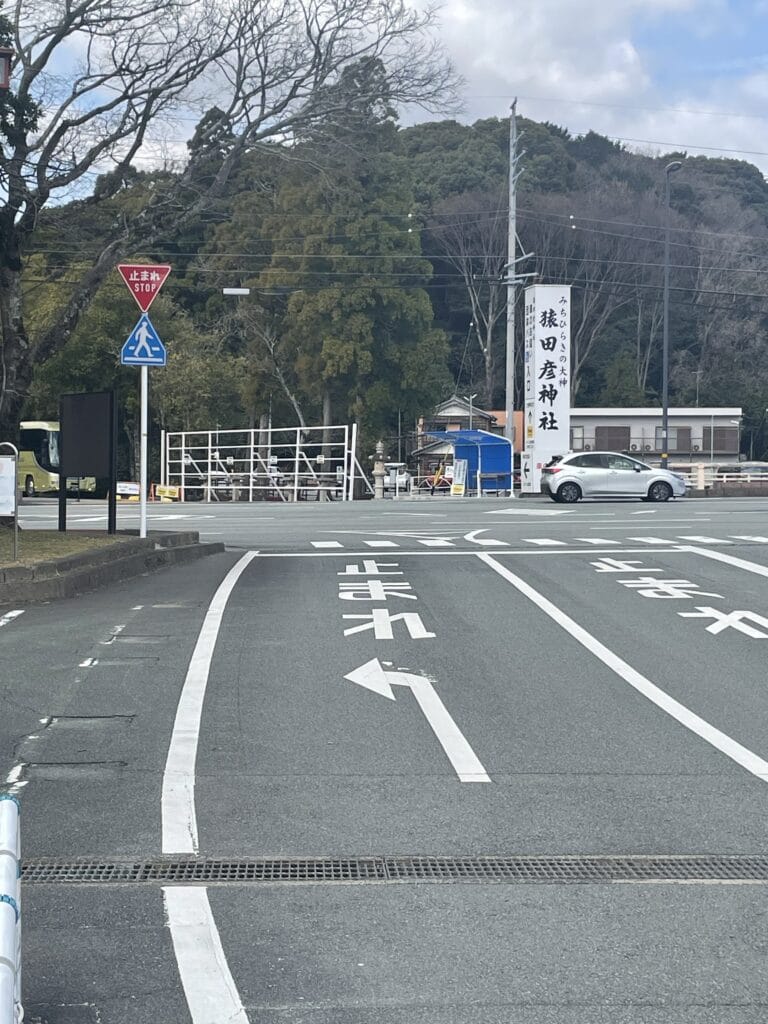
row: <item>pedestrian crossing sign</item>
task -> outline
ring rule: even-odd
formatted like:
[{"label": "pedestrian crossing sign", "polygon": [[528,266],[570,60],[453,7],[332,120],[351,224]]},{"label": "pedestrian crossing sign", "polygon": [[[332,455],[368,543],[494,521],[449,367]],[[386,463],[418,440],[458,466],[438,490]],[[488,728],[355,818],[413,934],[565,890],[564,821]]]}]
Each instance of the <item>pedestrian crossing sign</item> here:
[{"label": "pedestrian crossing sign", "polygon": [[123,346],[121,352],[121,364],[139,366],[165,366],[167,358],[166,350],[149,319],[148,315],[144,312]]}]

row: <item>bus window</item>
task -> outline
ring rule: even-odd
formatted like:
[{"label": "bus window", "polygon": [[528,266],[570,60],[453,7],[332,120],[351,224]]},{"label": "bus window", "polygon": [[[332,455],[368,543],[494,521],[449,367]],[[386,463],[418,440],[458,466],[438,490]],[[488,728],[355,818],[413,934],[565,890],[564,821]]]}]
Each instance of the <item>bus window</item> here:
[{"label": "bus window", "polygon": [[58,430],[36,428],[21,428],[20,433],[20,450],[32,453],[40,468],[48,472],[57,471],[59,466],[58,435]]}]

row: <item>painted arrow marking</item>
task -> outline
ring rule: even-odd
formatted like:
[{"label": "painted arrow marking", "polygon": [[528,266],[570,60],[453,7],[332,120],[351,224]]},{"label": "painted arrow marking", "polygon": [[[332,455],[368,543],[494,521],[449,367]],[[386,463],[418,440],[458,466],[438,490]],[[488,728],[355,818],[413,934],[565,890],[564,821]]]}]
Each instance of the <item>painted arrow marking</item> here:
[{"label": "painted arrow marking", "polygon": [[400,671],[385,670],[378,659],[374,658],[343,677],[371,691],[394,701],[395,696],[391,687],[398,685],[410,688],[429,724],[452,764],[460,782],[488,783],[492,782],[482,764],[448,712],[429,679],[423,676]]}]

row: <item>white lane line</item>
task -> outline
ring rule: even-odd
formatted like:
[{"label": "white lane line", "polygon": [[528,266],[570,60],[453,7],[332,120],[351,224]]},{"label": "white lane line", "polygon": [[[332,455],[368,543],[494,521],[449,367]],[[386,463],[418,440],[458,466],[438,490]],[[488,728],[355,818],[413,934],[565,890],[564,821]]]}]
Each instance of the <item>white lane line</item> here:
[{"label": "white lane line", "polygon": [[731,535],[733,539],[753,542],[760,543],[768,543],[768,537],[761,536],[741,535]]},{"label": "white lane line", "polygon": [[731,545],[733,541],[722,538],[714,538],[709,536],[687,535],[678,535],[678,539],[687,541],[691,541],[702,544],[710,544]]},{"label": "white lane line", "polygon": [[397,543],[390,541],[362,541],[366,546],[370,548],[396,548],[399,546]]},{"label": "white lane line", "polygon": [[628,537],[627,540],[634,541],[651,545],[676,546],[676,541],[656,537],[646,536],[638,536],[636,537]]},{"label": "white lane line", "polygon": [[534,538],[532,539],[524,539],[525,543],[531,544],[543,547],[565,546],[565,541],[543,538]]},{"label": "white lane line", "polygon": [[206,888],[197,886],[163,886],[163,895],[170,932],[182,984],[193,1024],[250,1024],[227,963],[217,928],[211,911]]},{"label": "white lane line", "polygon": [[768,577],[768,567],[748,560],[708,549],[697,548],[692,546],[680,547],[681,552],[693,553],[707,558],[727,564],[764,577]]},{"label": "white lane line", "polygon": [[[559,608],[487,553],[479,553],[475,556],[485,563],[520,592],[585,648],[636,690],[685,727],[703,739],[752,774],[768,783],[768,762],[710,724],[673,698],[645,677],[602,643]],[[702,555],[724,561],[728,556],[702,549]],[[768,569],[763,570],[768,576]],[[692,548],[684,550],[696,551]]]},{"label": "white lane line", "polygon": [[438,548],[454,547],[454,544],[449,540],[437,538],[425,538],[423,539],[417,539],[417,542],[425,547]]},{"label": "white lane line", "polygon": [[310,541],[312,546],[317,549],[343,549],[343,543],[336,541]]},{"label": "white lane line", "polygon": [[621,542],[615,540],[600,538],[573,538],[577,541],[592,545],[617,545]]},{"label": "white lane line", "polygon": [[194,794],[197,750],[203,705],[213,653],[227,602],[240,576],[257,552],[249,550],[230,570],[216,591],[206,614],[191,658],[179,701],[163,777],[161,805],[163,853],[196,853],[198,849],[198,836]]},{"label": "white lane line", "polygon": [[24,610],[13,610],[3,615],[0,619],[0,627],[5,626],[24,613]]}]

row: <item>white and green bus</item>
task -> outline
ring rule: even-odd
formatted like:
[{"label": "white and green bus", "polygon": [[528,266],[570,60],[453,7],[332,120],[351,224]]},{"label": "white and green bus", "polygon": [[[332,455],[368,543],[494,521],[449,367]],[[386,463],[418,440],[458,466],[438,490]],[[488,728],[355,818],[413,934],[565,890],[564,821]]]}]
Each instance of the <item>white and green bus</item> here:
[{"label": "white and green bus", "polygon": [[[59,491],[59,423],[54,421],[25,421],[20,423],[19,439],[18,486],[26,496]],[[93,477],[67,480],[68,489],[94,493],[97,483]]]}]

